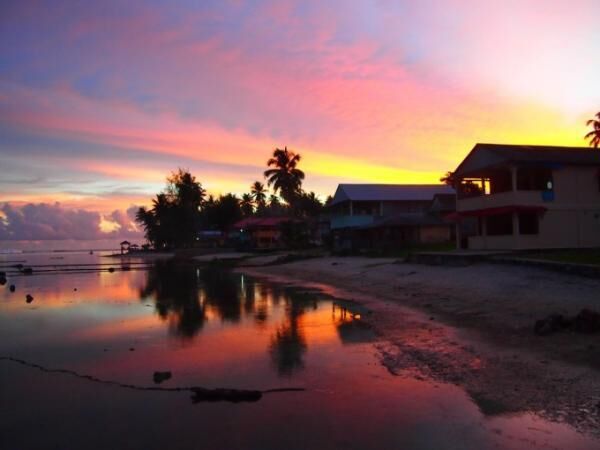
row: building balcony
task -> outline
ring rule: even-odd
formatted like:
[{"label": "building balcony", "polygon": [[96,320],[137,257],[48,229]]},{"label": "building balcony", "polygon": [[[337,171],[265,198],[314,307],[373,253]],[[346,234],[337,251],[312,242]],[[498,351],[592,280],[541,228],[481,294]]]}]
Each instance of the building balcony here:
[{"label": "building balcony", "polygon": [[335,215],[331,217],[331,228],[332,230],[336,229],[353,227],[364,226],[374,223],[376,216],[368,215]]},{"label": "building balcony", "polygon": [[546,206],[553,201],[553,191],[508,191],[499,193],[465,198],[459,198],[457,201],[457,211],[461,212],[466,211],[476,210],[501,207],[511,205],[519,205]]}]

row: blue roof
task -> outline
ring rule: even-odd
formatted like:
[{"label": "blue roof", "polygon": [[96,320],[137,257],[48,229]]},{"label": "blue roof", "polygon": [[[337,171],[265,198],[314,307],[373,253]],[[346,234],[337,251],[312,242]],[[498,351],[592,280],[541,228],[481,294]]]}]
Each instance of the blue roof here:
[{"label": "blue roof", "polygon": [[433,199],[434,195],[439,194],[454,194],[454,189],[449,186],[441,184],[422,185],[410,184],[339,184],[336,191],[331,204],[333,205],[347,201],[428,201]]}]

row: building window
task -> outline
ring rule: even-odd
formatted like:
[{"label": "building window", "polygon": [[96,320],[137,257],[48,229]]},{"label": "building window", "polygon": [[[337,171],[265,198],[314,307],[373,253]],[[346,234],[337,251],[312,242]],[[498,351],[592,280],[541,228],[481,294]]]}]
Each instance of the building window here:
[{"label": "building window", "polygon": [[549,190],[553,190],[553,185],[552,170],[545,168],[519,168],[517,174],[517,190],[536,190],[540,191]]},{"label": "building window", "polygon": [[519,213],[519,234],[526,235],[535,235],[539,233],[539,221],[537,213],[528,213]]},{"label": "building window", "polygon": [[487,231],[487,235],[491,236],[508,235],[512,235],[513,233],[512,214],[502,214],[498,215],[490,216],[486,218]]}]

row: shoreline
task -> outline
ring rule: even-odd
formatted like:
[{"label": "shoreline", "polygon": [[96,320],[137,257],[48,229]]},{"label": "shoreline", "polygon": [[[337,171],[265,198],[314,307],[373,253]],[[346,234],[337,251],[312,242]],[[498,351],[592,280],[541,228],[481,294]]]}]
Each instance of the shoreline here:
[{"label": "shoreline", "polygon": [[427,378],[462,387],[486,414],[530,411],[550,420],[568,423],[581,431],[600,436],[600,334],[583,335],[570,332],[561,332],[548,336],[536,336],[533,332],[534,321],[556,312],[572,314],[585,307],[599,310],[600,281],[549,272],[537,268],[482,264],[464,267],[428,266],[398,262],[393,258],[323,257],[282,264],[256,266],[249,259],[238,265],[236,271],[282,283],[309,285],[335,297],[352,301],[365,307],[371,312],[363,318],[381,338],[377,350],[382,364],[394,375]]}]

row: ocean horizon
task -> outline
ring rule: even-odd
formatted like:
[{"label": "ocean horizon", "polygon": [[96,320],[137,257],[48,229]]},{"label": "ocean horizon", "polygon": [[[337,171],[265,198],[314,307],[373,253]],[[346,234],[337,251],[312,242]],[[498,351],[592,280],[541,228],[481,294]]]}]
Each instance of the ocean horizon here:
[{"label": "ocean horizon", "polygon": [[110,238],[112,239],[88,240],[0,240],[0,254],[12,254],[35,253],[54,252],[52,253],[65,252],[101,251],[107,251],[118,250],[120,247],[119,243],[126,238]]}]

